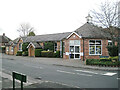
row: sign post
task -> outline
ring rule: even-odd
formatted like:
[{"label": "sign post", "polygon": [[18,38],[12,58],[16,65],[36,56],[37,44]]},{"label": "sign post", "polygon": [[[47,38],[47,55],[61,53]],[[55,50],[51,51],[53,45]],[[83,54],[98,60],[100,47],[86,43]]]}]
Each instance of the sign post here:
[{"label": "sign post", "polygon": [[20,82],[21,80],[21,90],[23,90],[23,82],[24,82],[28,81],[25,79],[27,79],[26,75],[21,74],[16,72],[12,72],[13,80],[13,90],[15,90],[15,79],[19,80]]}]

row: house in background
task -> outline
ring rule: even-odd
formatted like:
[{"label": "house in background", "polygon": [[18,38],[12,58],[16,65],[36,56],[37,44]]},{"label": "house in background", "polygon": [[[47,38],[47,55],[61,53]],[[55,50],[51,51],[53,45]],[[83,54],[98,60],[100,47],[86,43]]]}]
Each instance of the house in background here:
[{"label": "house in background", "polygon": [[17,51],[22,51],[22,45],[24,41],[26,38],[27,37],[18,37],[20,38],[16,38],[15,40],[8,42],[8,44],[6,44],[6,54],[12,55],[16,55],[17,53]]},{"label": "house in background", "polygon": [[[0,51],[1,52],[5,53],[5,45],[10,41],[12,40],[6,36],[5,37],[5,33],[2,34],[4,35],[0,35]],[[1,50],[2,49],[3,47],[3,50]]]}]

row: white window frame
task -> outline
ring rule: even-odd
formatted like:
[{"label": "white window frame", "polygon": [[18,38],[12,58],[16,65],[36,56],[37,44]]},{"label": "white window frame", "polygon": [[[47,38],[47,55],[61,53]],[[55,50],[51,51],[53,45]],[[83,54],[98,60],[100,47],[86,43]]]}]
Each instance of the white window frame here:
[{"label": "white window frame", "polygon": [[108,46],[112,46],[113,45],[109,45],[109,43],[113,43],[111,42],[113,41],[109,40],[108,39]]},{"label": "white window frame", "polygon": [[5,47],[7,48],[7,53],[9,51],[9,47]]},{"label": "white window frame", "polygon": [[[74,48],[74,53],[73,51],[74,57],[73,59],[81,59],[80,55],[81,56],[80,54],[81,52],[80,53],[81,49],[80,45],[81,43],[79,39],[78,41],[80,42],[79,45],[75,45],[75,41],[77,40],[69,40],[69,52],[71,55],[70,50],[70,46],[73,46]],[[75,46],[79,46],[79,53],[76,53],[75,51]],[[70,41],[74,41],[74,45],[70,45]],[[79,54],[79,58],[75,58],[75,55],[78,54]],[[69,57],[70,59],[70,54]]]},{"label": "white window frame", "polygon": [[11,47],[11,51],[12,53],[14,48],[12,47]]},{"label": "white window frame", "polygon": [[21,44],[21,48],[19,48],[19,51],[22,51],[22,44],[23,43],[19,43],[19,46]]},{"label": "white window frame", "polygon": [[[92,40],[94,41],[95,41],[95,45],[90,45],[90,42],[91,40],[89,40],[89,55],[102,55],[102,40]],[[95,54],[90,54],[90,46],[95,46]],[[101,54],[96,54],[96,48],[97,46],[101,46]],[[101,45],[96,45],[96,41],[101,41]]]}]

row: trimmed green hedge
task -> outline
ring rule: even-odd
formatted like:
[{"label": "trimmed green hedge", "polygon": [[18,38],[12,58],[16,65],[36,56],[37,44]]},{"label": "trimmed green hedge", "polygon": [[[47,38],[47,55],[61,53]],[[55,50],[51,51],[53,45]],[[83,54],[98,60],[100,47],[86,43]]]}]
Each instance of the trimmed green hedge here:
[{"label": "trimmed green hedge", "polygon": [[54,57],[59,58],[60,58],[60,51],[56,51],[54,54]]},{"label": "trimmed green hedge", "polygon": [[35,57],[40,57],[41,55],[41,51],[44,51],[41,49],[35,49]]},{"label": "trimmed green hedge", "polygon": [[44,57],[54,57],[54,52],[50,51],[41,51],[41,56]]},{"label": "trimmed green hedge", "polygon": [[22,56],[28,56],[28,51],[24,51],[23,53],[22,51]]},{"label": "trimmed green hedge", "polygon": [[108,61],[102,61],[99,59],[87,59],[86,61],[86,65],[97,65],[101,66],[99,65],[106,66],[120,66],[120,61],[113,62],[111,61],[106,60]]},{"label": "trimmed green hedge", "polygon": [[16,57],[17,56],[22,56],[22,51],[17,51]]}]

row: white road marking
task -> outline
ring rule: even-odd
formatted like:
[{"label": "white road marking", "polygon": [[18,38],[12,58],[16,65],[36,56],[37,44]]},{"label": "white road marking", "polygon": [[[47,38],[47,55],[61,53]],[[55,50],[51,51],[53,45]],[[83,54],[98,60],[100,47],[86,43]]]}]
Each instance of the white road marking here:
[{"label": "white road marking", "polygon": [[114,73],[108,72],[104,74],[101,75],[103,75],[112,76],[118,73]]},{"label": "white road marking", "polygon": [[83,72],[87,73],[98,74],[98,73],[90,71],[80,70],[74,70],[77,71]]},{"label": "white road marking", "polygon": [[118,73],[107,72],[105,73],[100,74],[102,73],[91,72],[93,71],[91,71],[79,70],[78,70],[74,70],[76,71],[88,73],[93,74],[97,74],[101,75],[112,76],[116,74]]},{"label": "white road marking", "polygon": [[84,74],[77,73],[77,75],[89,76],[93,76],[92,75]]},{"label": "white road marking", "polygon": [[74,74],[76,73],[64,71],[58,70],[56,71],[65,73]]},{"label": "white road marking", "polygon": [[42,69],[43,69],[43,67],[33,66],[29,66],[31,65],[23,64],[26,66],[35,68]]},{"label": "white road marking", "polygon": [[83,74],[70,72],[59,70],[56,71],[60,72],[70,74],[76,75],[74,74],[78,75],[87,76],[91,76],[93,75]]}]

